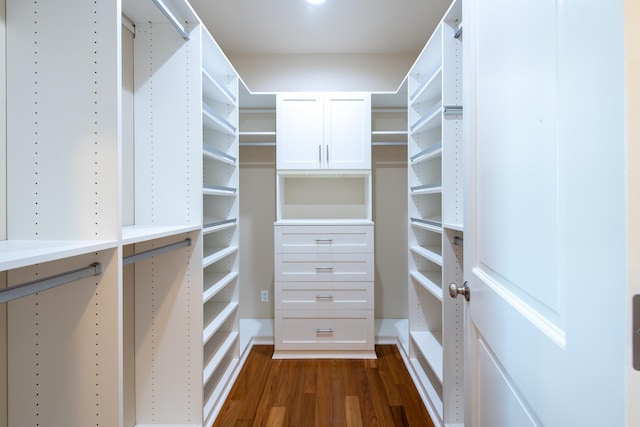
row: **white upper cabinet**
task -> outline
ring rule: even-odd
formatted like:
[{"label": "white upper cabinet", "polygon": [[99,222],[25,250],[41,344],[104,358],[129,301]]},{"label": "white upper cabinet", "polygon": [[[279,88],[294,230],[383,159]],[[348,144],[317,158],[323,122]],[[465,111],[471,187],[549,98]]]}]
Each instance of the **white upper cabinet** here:
[{"label": "white upper cabinet", "polygon": [[371,99],[369,93],[353,92],[342,92],[338,93],[277,93],[277,169],[371,169]]}]

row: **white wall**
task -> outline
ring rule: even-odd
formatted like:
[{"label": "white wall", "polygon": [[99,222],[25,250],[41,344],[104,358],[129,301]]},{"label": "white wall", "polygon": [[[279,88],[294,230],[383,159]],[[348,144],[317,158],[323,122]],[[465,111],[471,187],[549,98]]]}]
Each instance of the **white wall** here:
[{"label": "white wall", "polygon": [[306,91],[368,91],[375,92],[396,91],[402,82],[417,56],[409,54],[389,55],[346,54],[336,55],[298,55],[243,55],[229,56],[230,60],[249,89],[253,92]]},{"label": "white wall", "polygon": [[408,281],[407,220],[407,154],[406,146],[374,146],[372,151],[373,185],[373,219],[375,223],[375,318],[384,319],[407,318],[408,314],[407,285]]},{"label": "white wall", "polygon": [[[275,193],[275,147],[241,147],[239,156],[240,166],[239,187],[240,197],[240,294],[239,299],[241,303],[239,310],[240,318],[272,319],[274,315],[273,304],[274,276],[274,251],[273,228],[276,216]],[[260,291],[265,289],[269,291],[269,303],[260,303]]]}]

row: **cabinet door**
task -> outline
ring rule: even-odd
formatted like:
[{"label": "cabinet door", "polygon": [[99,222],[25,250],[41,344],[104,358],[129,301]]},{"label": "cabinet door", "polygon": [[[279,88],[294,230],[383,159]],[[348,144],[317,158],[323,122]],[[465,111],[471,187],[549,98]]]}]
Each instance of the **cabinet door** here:
[{"label": "cabinet door", "polygon": [[323,99],[322,94],[316,93],[285,93],[277,95],[277,136],[276,153],[278,169],[318,169],[322,167],[324,158]]},{"label": "cabinet door", "polygon": [[325,101],[324,106],[325,110],[324,131],[325,139],[324,156],[326,168],[333,169],[371,169],[371,98],[369,93],[332,93],[325,95]]}]

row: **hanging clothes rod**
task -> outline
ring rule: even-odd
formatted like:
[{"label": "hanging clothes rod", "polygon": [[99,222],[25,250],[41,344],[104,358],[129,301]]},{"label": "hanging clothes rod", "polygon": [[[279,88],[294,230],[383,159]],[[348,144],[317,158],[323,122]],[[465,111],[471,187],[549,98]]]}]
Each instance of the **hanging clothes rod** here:
[{"label": "hanging clothes rod", "polygon": [[163,0],[153,0],[154,3],[160,10],[170,22],[178,31],[182,35],[183,39],[187,41],[190,40],[190,35],[187,31],[185,27],[180,23],[176,17],[162,1]]},{"label": "hanging clothes rod", "polygon": [[184,247],[190,246],[192,242],[191,238],[187,238],[183,241],[167,245],[124,257],[123,258],[123,264],[124,266],[158,255],[178,249]]},{"label": "hanging clothes rod", "polygon": [[93,276],[97,276],[102,274],[101,263],[94,263],[87,267],[62,274],[52,276],[3,289],[0,290],[0,303],[5,303],[9,301],[35,293],[66,284],[85,278]]}]

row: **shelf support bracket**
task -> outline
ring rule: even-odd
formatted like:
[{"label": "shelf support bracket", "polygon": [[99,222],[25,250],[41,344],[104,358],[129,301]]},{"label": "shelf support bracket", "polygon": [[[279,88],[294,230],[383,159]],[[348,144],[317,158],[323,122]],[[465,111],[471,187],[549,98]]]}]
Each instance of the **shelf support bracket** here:
[{"label": "shelf support bracket", "polygon": [[463,107],[459,105],[447,105],[445,106],[444,107],[443,113],[445,116],[456,115],[462,115],[463,111]]}]

